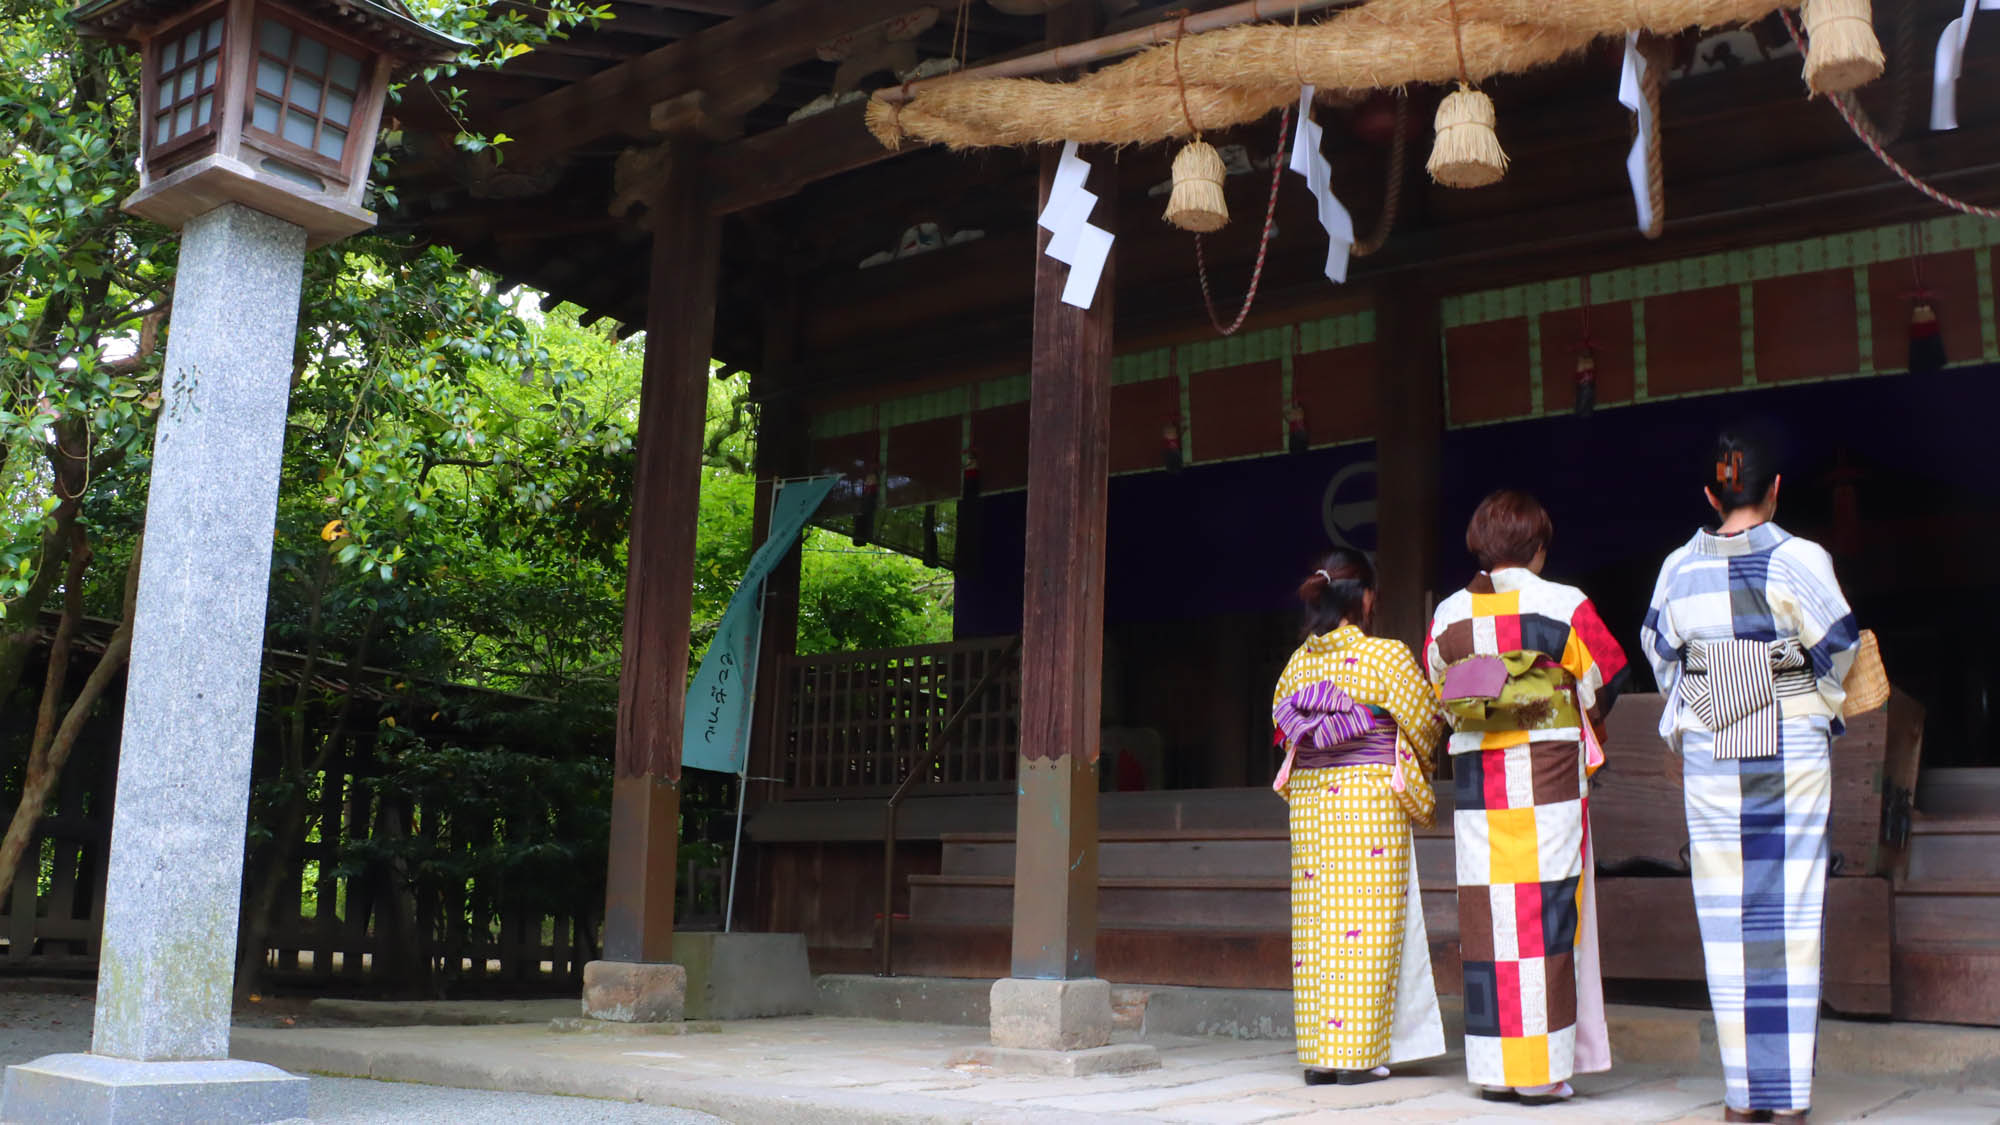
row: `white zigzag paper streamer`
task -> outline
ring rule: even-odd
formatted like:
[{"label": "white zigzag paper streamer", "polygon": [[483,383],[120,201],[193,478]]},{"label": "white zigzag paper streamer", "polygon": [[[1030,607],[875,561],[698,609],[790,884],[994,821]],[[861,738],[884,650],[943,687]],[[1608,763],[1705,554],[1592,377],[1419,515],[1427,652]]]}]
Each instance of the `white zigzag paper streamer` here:
[{"label": "white zigzag paper streamer", "polygon": [[2000,10],[2000,0],[1965,0],[1963,14],[1946,26],[1937,45],[1934,64],[1931,127],[1932,131],[1950,131],[1959,128],[1956,113],[1956,89],[1972,21],[1976,10]]},{"label": "white zigzag paper streamer", "polygon": [[1649,187],[1651,171],[1647,140],[1651,130],[1652,107],[1643,94],[1642,83],[1648,63],[1637,47],[1639,32],[1628,32],[1618,96],[1619,101],[1637,115],[1637,135],[1628,154],[1626,165],[1634,198],[1638,228],[1643,231],[1650,229],[1654,218]]},{"label": "white zigzag paper streamer", "polygon": [[1308,85],[1303,87],[1297,113],[1298,119],[1288,166],[1290,170],[1304,176],[1316,202],[1318,218],[1330,239],[1323,272],[1330,281],[1339,284],[1345,282],[1355,233],[1351,214],[1336,198],[1331,188],[1331,167],[1321,150],[1323,130],[1309,115],[1315,87]]},{"label": "white zigzag paper streamer", "polygon": [[1071,267],[1061,297],[1063,303],[1082,309],[1090,308],[1114,239],[1112,233],[1087,222],[1098,196],[1084,188],[1091,166],[1079,156],[1076,141],[1065,143],[1051,187],[1050,198],[1036,221],[1052,234],[1046,251],[1050,257]]}]

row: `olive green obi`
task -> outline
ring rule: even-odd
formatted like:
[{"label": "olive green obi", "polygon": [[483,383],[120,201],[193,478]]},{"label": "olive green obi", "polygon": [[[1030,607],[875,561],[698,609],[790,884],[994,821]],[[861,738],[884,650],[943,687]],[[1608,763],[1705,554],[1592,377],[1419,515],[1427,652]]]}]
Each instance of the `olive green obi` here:
[{"label": "olive green obi", "polygon": [[[1496,695],[1478,694],[1442,699],[1440,704],[1454,731],[1502,731],[1577,728],[1583,723],[1575,701],[1574,676],[1539,652],[1515,651],[1498,656],[1478,655],[1460,663],[1497,660],[1505,666],[1506,676]],[[1447,675],[1447,686],[1459,677]]]}]

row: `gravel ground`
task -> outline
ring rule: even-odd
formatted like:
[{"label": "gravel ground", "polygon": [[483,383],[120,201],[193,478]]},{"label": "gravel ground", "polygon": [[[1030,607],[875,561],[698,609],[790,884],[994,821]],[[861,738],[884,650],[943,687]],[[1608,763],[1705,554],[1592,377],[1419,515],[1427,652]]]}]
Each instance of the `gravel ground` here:
[{"label": "gravel ground", "polygon": [[[349,1079],[312,1077],[310,1093],[312,1120],[317,1125],[457,1125],[491,1125],[502,1122],[532,1122],[543,1125],[711,1125],[723,1119],[695,1111],[579,1098],[518,1094]],[[66,993],[24,991],[10,982],[0,994],[0,1066],[29,1061],[47,1054],[88,1051],[93,1004],[87,997]],[[238,1025],[295,1026],[327,1022],[305,1018],[303,1005],[275,1001],[251,1007],[237,1015]]]}]

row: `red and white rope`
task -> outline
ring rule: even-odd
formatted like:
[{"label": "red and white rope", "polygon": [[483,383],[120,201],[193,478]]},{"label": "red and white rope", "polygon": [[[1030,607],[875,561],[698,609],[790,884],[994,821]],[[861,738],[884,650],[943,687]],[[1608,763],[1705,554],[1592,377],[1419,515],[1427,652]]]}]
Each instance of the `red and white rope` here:
[{"label": "red and white rope", "polygon": [[1221,335],[1226,337],[1235,334],[1247,320],[1259,287],[1274,226],[1275,213],[1281,177],[1285,167],[1285,141],[1291,121],[1291,109],[1288,105],[1282,113],[1274,161],[1270,194],[1251,279],[1240,309],[1231,324],[1224,326],[1215,307],[1206,268],[1202,237],[1199,233],[1194,237],[1200,286],[1205,307],[1212,324]]},{"label": "red and white rope", "polygon": [[[1907,184],[1945,207],[1965,214],[1991,219],[2000,219],[2000,208],[1984,207],[1961,200],[1933,186],[1890,155],[1879,139],[1877,131],[1864,121],[1864,113],[1852,92],[1831,95],[1829,99],[1856,136],[1883,164]],[[1783,9],[1782,14],[1790,35],[1803,55],[1808,46],[1790,9]]]}]

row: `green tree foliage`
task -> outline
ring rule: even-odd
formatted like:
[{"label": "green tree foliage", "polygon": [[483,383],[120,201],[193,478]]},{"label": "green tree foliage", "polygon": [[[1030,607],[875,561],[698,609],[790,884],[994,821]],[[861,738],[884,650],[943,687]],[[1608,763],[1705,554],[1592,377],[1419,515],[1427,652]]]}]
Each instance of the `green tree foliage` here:
[{"label": "green tree foliage", "polygon": [[[566,307],[537,310],[529,293],[505,294],[446,249],[378,233],[312,252],[307,258],[267,616],[268,644],[297,658],[262,694],[244,948],[257,949],[304,841],[342,836],[339,870],[390,864],[401,892],[396,923],[438,933],[474,920],[436,913],[468,879],[562,902],[589,897],[602,862],[605,798],[623,622],[623,581],[642,342]],[[0,700],[35,710],[32,734],[4,773],[22,792],[0,856],[0,888],[8,885],[77,734],[123,669],[172,295],[176,237],[117,208],[135,187],[137,70],[129,53],[77,37],[58,2],[0,0],[0,431]],[[949,635],[948,579],[900,556],[855,554],[843,538],[814,530],[807,544],[800,637],[802,651],[915,643]],[[693,623],[698,661],[752,550],[754,410],[742,376],[711,382]],[[435,74],[495,63],[607,10],[564,0],[528,7],[466,2],[418,4],[421,14],[474,45]],[[362,825],[320,822],[343,761],[364,753],[382,765],[362,793]],[[88,660],[72,645],[88,615],[120,622],[102,656]],[[458,143],[475,152],[505,141],[464,131]],[[49,649],[45,676],[22,681],[40,647]],[[376,159],[393,160],[398,139],[389,136]]]}]

